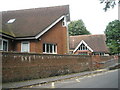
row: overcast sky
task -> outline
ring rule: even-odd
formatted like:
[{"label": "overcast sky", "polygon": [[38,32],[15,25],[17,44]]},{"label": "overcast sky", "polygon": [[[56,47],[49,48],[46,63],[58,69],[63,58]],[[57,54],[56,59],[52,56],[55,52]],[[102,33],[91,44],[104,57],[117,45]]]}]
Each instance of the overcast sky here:
[{"label": "overcast sky", "polygon": [[100,4],[99,0],[2,0],[1,2],[0,0],[1,5],[0,3],[0,11],[14,10],[25,9],[32,8],[47,7],[52,6],[65,5],[67,5],[65,4],[70,5],[70,15],[71,21],[73,20],[77,20],[82,19],[85,24],[86,27],[88,31],[89,31],[93,34],[103,34],[105,29],[109,22],[114,20],[117,19],[118,19],[118,9],[117,4],[114,9],[111,9],[106,12],[103,11],[104,4]]}]

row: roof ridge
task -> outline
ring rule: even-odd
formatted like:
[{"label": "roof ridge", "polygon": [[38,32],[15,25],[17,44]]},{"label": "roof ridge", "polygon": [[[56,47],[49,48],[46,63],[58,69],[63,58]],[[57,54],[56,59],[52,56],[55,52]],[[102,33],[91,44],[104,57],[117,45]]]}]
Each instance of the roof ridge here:
[{"label": "roof ridge", "polygon": [[106,34],[93,34],[91,35],[79,35],[71,36],[69,37],[74,37],[85,36],[95,36],[104,35]]},{"label": "roof ridge", "polygon": [[[61,6],[55,6],[53,7],[35,8],[30,9],[16,10],[3,12],[2,16],[3,20],[2,19],[3,30],[9,32],[9,29],[11,29],[16,37],[20,38],[23,37],[34,37],[38,34],[41,33],[49,27],[53,27],[55,22],[57,22],[56,25],[58,22],[56,21],[62,20],[60,19],[65,17],[63,16],[69,14],[69,6],[67,5],[63,5]],[[12,19],[16,19],[14,23],[10,23],[6,24],[6,22],[10,21]],[[67,19],[68,22],[70,20],[70,16],[68,16]],[[25,23],[25,24],[23,23],[24,21]]]},{"label": "roof ridge", "polygon": [[41,7],[31,8],[24,8],[16,10],[12,10],[2,11],[0,12],[9,12],[22,11],[30,10],[41,9],[54,8],[58,7],[62,7],[65,6],[63,7],[68,6],[69,8],[69,5],[68,4],[64,5],[52,6]]}]

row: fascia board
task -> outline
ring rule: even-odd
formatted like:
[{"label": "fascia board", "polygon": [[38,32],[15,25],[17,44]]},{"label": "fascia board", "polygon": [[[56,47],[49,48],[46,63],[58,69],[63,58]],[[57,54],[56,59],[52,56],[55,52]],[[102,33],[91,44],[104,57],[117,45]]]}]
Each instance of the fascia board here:
[{"label": "fascia board", "polygon": [[37,39],[49,30],[51,29],[49,28],[51,28],[55,25],[61,20],[65,17],[63,16],[62,16],[53,23],[40,33],[34,37]]},{"label": "fascia board", "polygon": [[82,40],[74,50],[73,52],[77,52],[76,51],[80,46],[82,43],[92,52],[94,51],[86,44],[84,40]]},{"label": "fascia board", "polygon": [[34,37],[29,37],[21,38],[23,37],[19,38],[15,38],[15,40],[25,40],[28,39],[26,40],[33,39],[37,39]]}]

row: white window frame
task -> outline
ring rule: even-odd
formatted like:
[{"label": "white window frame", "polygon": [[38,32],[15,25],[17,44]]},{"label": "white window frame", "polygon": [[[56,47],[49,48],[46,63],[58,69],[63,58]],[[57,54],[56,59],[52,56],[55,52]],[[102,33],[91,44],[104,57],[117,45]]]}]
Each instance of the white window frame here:
[{"label": "white window frame", "polygon": [[[45,44],[45,51],[42,52],[46,54],[57,54],[57,45],[56,44],[49,43],[43,43],[44,46]],[[52,53],[50,51],[50,44],[52,45]],[[49,45],[49,51],[48,49],[49,52],[47,52],[47,45]],[[54,45],[56,49],[55,53],[54,51]]]},{"label": "white window frame", "polygon": [[23,49],[23,45],[24,43],[28,43],[28,51],[26,52],[30,52],[30,42],[28,41],[22,41],[21,44],[21,52],[25,52]]},{"label": "white window frame", "polygon": [[2,47],[0,49],[1,50],[3,51],[3,41],[7,42],[7,52],[8,50],[8,40],[0,38],[0,39],[2,42]]}]

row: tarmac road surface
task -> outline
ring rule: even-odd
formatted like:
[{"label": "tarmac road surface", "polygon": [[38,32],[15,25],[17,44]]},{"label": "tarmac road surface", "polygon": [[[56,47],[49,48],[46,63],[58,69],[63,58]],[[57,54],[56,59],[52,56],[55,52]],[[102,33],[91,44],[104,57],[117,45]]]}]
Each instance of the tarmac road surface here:
[{"label": "tarmac road surface", "polygon": [[[112,70],[110,71],[104,72],[102,73],[94,74],[87,76],[81,77],[77,77],[70,79],[59,81],[46,84],[42,85],[41,84],[39,85],[28,87],[31,88],[118,88],[118,80],[120,80],[120,78],[118,76],[118,70]],[[119,71],[120,73],[120,68]]]}]

